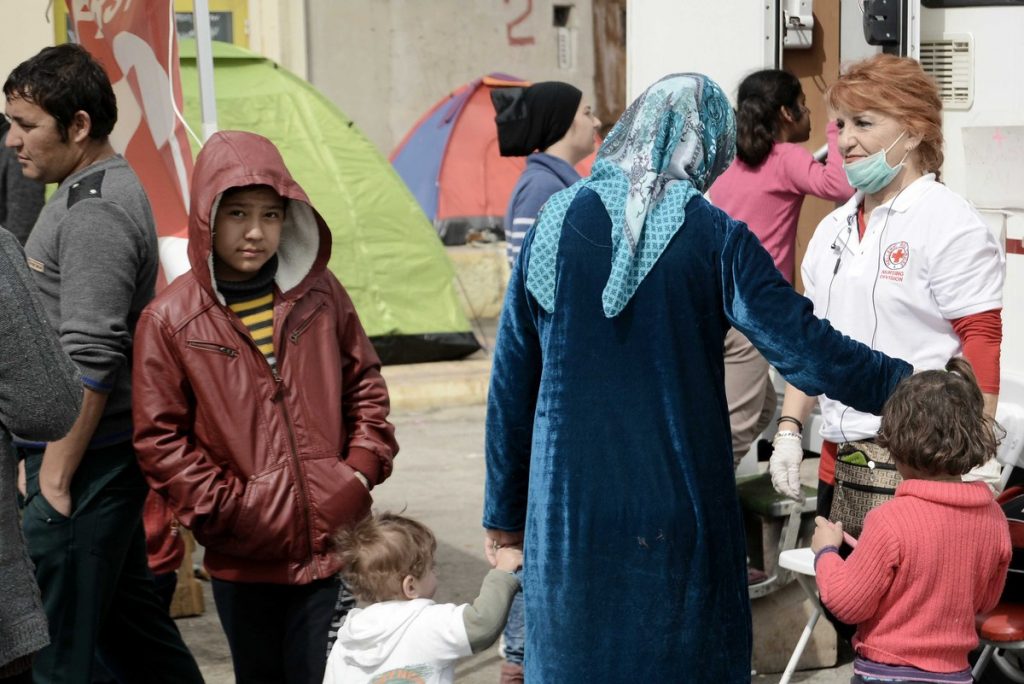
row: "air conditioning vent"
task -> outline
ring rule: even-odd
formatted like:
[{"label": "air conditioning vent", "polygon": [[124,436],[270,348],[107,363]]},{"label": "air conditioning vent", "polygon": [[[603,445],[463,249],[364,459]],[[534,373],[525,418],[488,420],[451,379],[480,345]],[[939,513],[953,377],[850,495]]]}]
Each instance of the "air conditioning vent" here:
[{"label": "air conditioning vent", "polygon": [[920,62],[925,71],[936,80],[944,107],[948,109],[961,110],[970,109],[973,103],[974,88],[973,61],[973,37],[969,34],[950,35],[946,34],[940,39],[921,39]]}]

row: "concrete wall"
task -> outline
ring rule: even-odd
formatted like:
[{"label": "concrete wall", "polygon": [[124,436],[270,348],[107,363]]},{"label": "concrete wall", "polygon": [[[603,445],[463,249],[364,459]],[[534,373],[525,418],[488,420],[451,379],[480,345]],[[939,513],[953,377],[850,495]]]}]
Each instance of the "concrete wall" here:
[{"label": "concrete wall", "polygon": [[290,71],[303,78],[308,78],[305,3],[292,0],[249,0],[249,32],[248,36],[250,49],[271,59]]},{"label": "concrete wall", "polygon": [[557,30],[553,25],[555,3],[549,0],[434,0],[307,0],[308,79],[336,103],[384,153],[388,153],[431,105],[463,83],[495,70],[533,81],[560,80],[576,84],[592,101],[594,84],[592,0],[563,3],[572,7],[568,23],[571,63],[560,69],[557,48]]},{"label": "concrete wall", "polygon": [[0,0],[0,15],[3,19],[0,23],[0,86],[13,68],[45,47],[53,44],[54,36],[52,8],[48,9],[48,0]]},{"label": "concrete wall", "polygon": [[[335,102],[386,155],[434,102],[464,83],[492,71],[501,71],[532,81],[563,80],[580,87],[591,102],[594,96],[594,53],[592,0],[428,0],[247,0],[248,47],[310,81]],[[53,42],[53,10],[46,0],[0,0],[0,79],[16,65]],[[558,30],[554,25],[555,5],[571,7],[567,26],[569,63],[558,64]]]}]

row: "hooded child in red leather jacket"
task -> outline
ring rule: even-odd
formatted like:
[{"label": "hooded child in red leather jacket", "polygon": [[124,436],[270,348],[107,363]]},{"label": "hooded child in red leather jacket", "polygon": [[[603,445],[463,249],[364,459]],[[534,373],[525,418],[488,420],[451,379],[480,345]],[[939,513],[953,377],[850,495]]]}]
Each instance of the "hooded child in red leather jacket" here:
[{"label": "hooded child in red leather jacket", "polygon": [[331,233],[269,140],[251,133],[225,130],[210,137],[197,158],[192,181],[188,255],[192,269],[169,285],[143,312],[135,330],[133,410],[136,452],[148,480],[205,548],[204,564],[212,577],[215,602],[229,642],[237,681],[322,681],[332,623],[339,623],[344,603],[338,562],[328,548],[332,532],[367,515],[371,502],[370,490],[389,476],[397,449],[379,360],[342,285],[326,268],[331,246]]}]

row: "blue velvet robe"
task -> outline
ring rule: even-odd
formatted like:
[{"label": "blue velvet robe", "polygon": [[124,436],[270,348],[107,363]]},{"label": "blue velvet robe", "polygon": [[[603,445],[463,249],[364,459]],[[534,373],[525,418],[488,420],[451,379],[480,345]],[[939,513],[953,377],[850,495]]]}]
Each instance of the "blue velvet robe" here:
[{"label": "blue velvet robe", "polygon": [[560,239],[555,312],[544,312],[526,289],[532,233],[512,274],[499,326],[488,404],[486,443],[487,474],[484,527],[512,531],[525,529],[526,681],[536,683],[603,682],[750,682],[751,631],[745,567],[745,540],[735,488],[724,381],[723,346],[727,328],[733,324],[795,385],[811,395],[826,393],[861,409],[878,412],[889,393],[912,369],[851,340],[812,316],[812,305],[785,282],[753,233],[698,196],[689,202],[685,222],[622,313],[610,319],[603,315],[601,294],[610,272],[610,220],[596,193],[583,188],[566,215]]}]

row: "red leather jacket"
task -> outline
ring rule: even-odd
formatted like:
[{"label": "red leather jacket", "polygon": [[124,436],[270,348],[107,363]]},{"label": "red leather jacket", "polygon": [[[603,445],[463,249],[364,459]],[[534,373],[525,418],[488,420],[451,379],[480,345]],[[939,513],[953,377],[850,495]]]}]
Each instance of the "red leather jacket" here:
[{"label": "red leather jacket", "polygon": [[[205,565],[212,576],[231,581],[303,584],[335,574],[341,567],[328,549],[334,530],[367,514],[372,497],[353,471],[363,472],[372,487],[389,476],[397,446],[388,417],[389,401],[378,358],[343,287],[326,268],[331,238],[325,223],[288,171],[275,147],[265,139],[252,133],[220,132],[207,141],[193,172],[188,254],[192,270],[176,279],[143,311],[134,333],[133,408],[137,457],[152,488],[166,498],[181,523],[190,528],[205,549]],[[210,220],[222,193],[229,188],[257,184],[272,186],[288,203],[279,246],[273,318],[276,370],[270,367],[239,318],[222,303],[212,276]]]},{"label": "red leather jacket", "polygon": [[180,532],[178,523],[163,497],[151,490],[145,501],[143,511],[143,524],[146,540],[147,559],[150,570],[157,576],[177,571],[181,566],[185,553],[185,544]]}]

